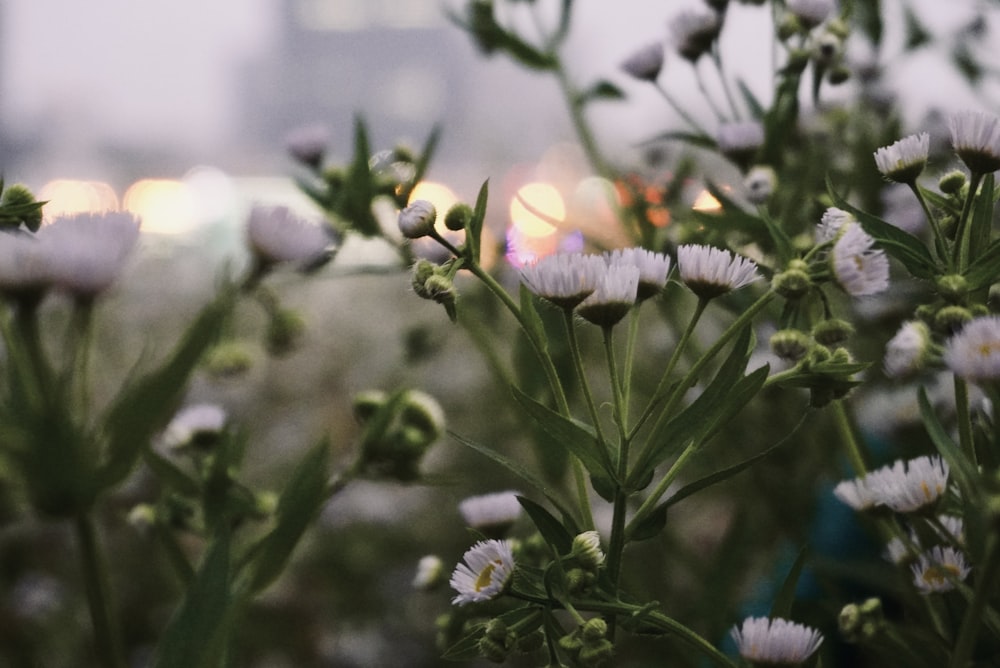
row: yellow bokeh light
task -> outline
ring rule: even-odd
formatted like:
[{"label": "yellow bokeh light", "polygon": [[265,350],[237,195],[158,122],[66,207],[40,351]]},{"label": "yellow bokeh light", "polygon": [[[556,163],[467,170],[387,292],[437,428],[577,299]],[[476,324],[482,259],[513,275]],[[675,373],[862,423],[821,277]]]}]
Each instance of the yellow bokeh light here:
[{"label": "yellow bokeh light", "polygon": [[112,187],[104,182],[68,179],[56,179],[45,184],[38,193],[38,200],[48,202],[43,208],[44,219],[50,220],[56,216],[92,212],[114,211],[118,209],[118,199]]},{"label": "yellow bokeh light", "polygon": [[458,197],[447,185],[430,181],[422,181],[415,186],[409,198],[408,203],[418,200],[430,201],[434,206],[438,214],[438,218],[436,226],[439,231],[443,233],[446,229],[443,222],[445,215],[452,206],[458,202]]},{"label": "yellow bokeh light", "polygon": [[692,206],[693,210],[709,213],[719,213],[722,209],[721,203],[707,190],[703,190],[696,198]]},{"label": "yellow bokeh light", "polygon": [[557,230],[553,223],[563,223],[566,213],[565,204],[559,191],[551,184],[540,182],[534,182],[521,187],[511,202],[510,209],[511,221],[520,233],[529,237],[544,237],[554,234]]},{"label": "yellow bokeh light", "polygon": [[130,186],[123,197],[123,208],[141,217],[141,228],[143,232],[175,235],[189,233],[195,228],[196,214],[196,206],[191,192],[183,182],[169,179],[143,179]]}]

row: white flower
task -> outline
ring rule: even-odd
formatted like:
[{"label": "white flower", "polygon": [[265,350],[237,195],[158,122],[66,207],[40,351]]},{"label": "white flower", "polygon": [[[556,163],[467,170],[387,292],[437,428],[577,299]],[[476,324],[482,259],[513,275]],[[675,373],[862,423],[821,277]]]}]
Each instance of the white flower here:
[{"label": "white flower", "polygon": [[837,207],[829,207],[824,211],[819,225],[816,230],[816,243],[823,243],[834,240],[837,236],[841,228],[848,222],[855,222],[856,219],[853,214]]},{"label": "white flower", "polygon": [[937,527],[933,527],[940,537],[945,540],[961,545],[965,543],[964,522],[961,517],[950,515],[940,515],[936,518],[944,531],[946,535],[941,535],[941,531]]},{"label": "white flower", "polygon": [[802,25],[808,29],[810,29],[822,23],[834,10],[836,5],[835,0],[788,0],[787,5],[788,11],[797,17]]},{"label": "white flower", "polygon": [[950,119],[950,127],[953,147],[956,153],[972,172],[983,174],[992,172],[1000,168],[1000,118],[988,113],[972,111],[965,111],[954,114]]},{"label": "white flower", "polygon": [[948,340],[945,347],[944,360],[949,369],[955,374],[973,383],[985,383],[1000,379],[1000,316],[987,316],[973,319],[964,326],[961,331]]},{"label": "white flower", "polygon": [[432,589],[442,581],[443,572],[443,562],[437,555],[426,555],[419,560],[416,572],[412,581],[412,585],[414,589],[426,591]]},{"label": "white flower", "polygon": [[739,655],[749,661],[767,664],[794,665],[803,663],[816,651],[823,641],[823,637],[820,632],[812,628],[780,618],[770,619],[766,617],[745,618],[741,626],[733,628],[730,633],[738,647]]},{"label": "white flower", "polygon": [[[908,562],[913,559],[913,555],[907,542],[900,538],[893,538],[887,543],[884,557],[891,563],[895,565],[900,565]],[[910,543],[919,548],[919,541],[916,535],[911,532],[910,537]]]},{"label": "white flower", "polygon": [[888,259],[882,251],[873,248],[875,242],[857,222],[842,225],[831,253],[832,268],[838,284],[851,296],[865,296],[879,293],[888,288],[889,266]]},{"label": "white flower", "polygon": [[595,290],[606,269],[606,263],[600,256],[575,253],[548,255],[521,269],[521,279],[534,294],[563,308],[574,308]]},{"label": "white flower", "polygon": [[950,546],[935,546],[919,556],[917,563],[913,564],[911,568],[914,578],[914,584],[923,594],[946,592],[954,589],[956,581],[964,581],[971,569],[963,553]]},{"label": "white flower", "polygon": [[840,482],[836,485],[833,491],[834,495],[842,502],[849,506],[856,511],[864,511],[875,507],[879,502],[874,490],[866,482],[867,477],[860,477]]},{"label": "white flower", "polygon": [[868,474],[865,479],[865,483],[872,491],[879,505],[884,505],[896,512],[905,513],[914,512],[934,503],[946,492],[949,473],[949,465],[939,456],[923,456],[907,461],[899,460]]},{"label": "white flower", "polygon": [[83,213],[57,217],[49,224],[42,227],[37,234],[39,242],[46,246],[49,276],[52,284],[79,298],[91,299],[108,289],[120,274],[139,237],[140,220],[129,212],[106,212],[102,213]]},{"label": "white flower", "polygon": [[505,491],[469,497],[459,502],[459,511],[468,526],[490,536],[502,536],[521,515],[522,507],[517,499],[518,493],[514,491]]},{"label": "white flower", "polygon": [[458,564],[450,580],[450,585],[459,594],[452,599],[453,604],[459,605],[490,600],[497,597],[503,592],[513,573],[515,565],[513,557],[512,546],[509,541],[493,540],[485,540],[477,543],[464,554],[462,563]]},{"label": "white flower", "polygon": [[662,291],[666,284],[672,262],[669,256],[638,247],[618,249],[605,256],[609,266],[622,265],[636,266],[639,271],[639,278],[637,294],[637,301],[642,301],[658,294]]},{"label": "white flower", "polygon": [[661,71],[665,60],[664,45],[660,42],[653,42],[638,50],[621,63],[621,69],[626,73],[639,80],[655,82]]},{"label": "white flower", "polygon": [[595,569],[601,566],[605,560],[605,555],[601,547],[601,541],[600,534],[596,531],[586,531],[575,536],[572,543],[571,554],[575,556],[584,566]]},{"label": "white flower", "polygon": [[694,62],[702,55],[711,49],[712,44],[719,34],[722,27],[722,16],[714,11],[700,11],[688,10],[682,12],[673,18],[669,27],[679,54],[687,60]]},{"label": "white flower", "polygon": [[415,200],[399,212],[398,225],[403,236],[409,239],[417,239],[427,236],[433,231],[437,216],[436,208],[429,200]]},{"label": "white flower", "polygon": [[33,236],[23,232],[1,232],[0,237],[0,294],[18,295],[30,292],[42,292],[50,286],[50,262],[46,246]]},{"label": "white flower", "polygon": [[717,248],[699,245],[682,245],[677,250],[678,268],[682,281],[699,297],[709,299],[743,287],[759,279],[756,264],[748,259]]},{"label": "white flower", "polygon": [[287,150],[296,160],[317,169],[322,163],[323,158],[330,140],[330,132],[326,126],[317,124],[298,127],[287,134],[285,141]]},{"label": "white flower", "polygon": [[332,239],[322,226],[298,217],[288,208],[283,206],[269,207],[256,204],[251,210],[247,224],[247,240],[250,248],[261,263],[267,265],[284,262],[294,262],[309,266],[329,255]]},{"label": "white flower", "polygon": [[764,143],[764,129],[762,124],[757,121],[726,122],[719,125],[716,134],[716,141],[719,151],[743,166]]},{"label": "white flower", "polygon": [[640,271],[636,266],[621,264],[614,264],[607,267],[594,292],[578,305],[577,311],[579,315],[593,324],[604,327],[610,327],[618,323],[628,312],[636,302]]},{"label": "white flower", "polygon": [[777,178],[773,169],[766,166],[756,166],[751,168],[744,180],[743,185],[747,192],[747,199],[752,203],[756,205],[761,205],[766,203],[773,193],[777,184]]},{"label": "white flower", "polygon": [[923,170],[927,162],[929,151],[930,138],[928,133],[924,132],[916,135],[911,135],[901,139],[886,147],[879,148],[874,154],[876,165],[881,174],[890,180],[902,183],[912,184]]},{"label": "white flower", "polygon": [[903,324],[886,346],[883,365],[886,375],[890,378],[900,378],[912,375],[923,369],[930,351],[931,341],[929,328],[922,321],[909,321]]},{"label": "white flower", "polygon": [[178,412],[167,426],[161,437],[161,442],[166,448],[177,449],[183,448],[193,445],[203,445],[213,443],[224,430],[228,420],[225,410],[218,405],[203,403],[188,406]]}]

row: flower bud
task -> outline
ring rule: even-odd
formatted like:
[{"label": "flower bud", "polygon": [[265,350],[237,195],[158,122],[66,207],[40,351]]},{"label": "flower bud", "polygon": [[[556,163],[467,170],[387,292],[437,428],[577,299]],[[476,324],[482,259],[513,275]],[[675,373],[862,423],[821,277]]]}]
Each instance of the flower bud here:
[{"label": "flower bud", "polygon": [[596,570],[604,564],[605,556],[601,548],[600,534],[596,531],[586,531],[575,536],[572,542],[571,554],[582,566],[591,570]]},{"label": "flower bud", "polygon": [[606,638],[608,630],[607,624],[603,618],[595,617],[585,622],[580,628],[581,635],[585,644]]},{"label": "flower bud", "polygon": [[839,85],[845,83],[850,78],[851,72],[849,68],[841,65],[831,68],[827,75],[827,80],[830,85]]},{"label": "flower bud", "polygon": [[456,291],[452,280],[447,276],[440,274],[434,274],[424,282],[423,289],[428,298],[440,303],[453,303],[456,296]]},{"label": "flower bud", "polygon": [[835,346],[843,343],[851,337],[854,333],[854,327],[847,321],[840,319],[828,319],[820,322],[815,325],[812,331],[813,340],[825,346]]},{"label": "flower bud", "polygon": [[417,239],[427,236],[433,231],[437,216],[436,210],[433,204],[426,200],[416,200],[399,212],[398,222],[399,228],[404,237],[411,239]]},{"label": "flower bud", "polygon": [[445,429],[445,415],[440,405],[435,398],[424,392],[416,390],[409,390],[406,394],[401,416],[403,421],[406,425],[416,429],[424,438],[428,442],[432,442],[441,436]]},{"label": "flower bud", "polygon": [[961,306],[951,305],[942,308],[938,310],[934,318],[934,326],[936,330],[946,335],[950,335],[959,331],[967,323],[973,318],[973,314],[968,309]]},{"label": "flower bud", "polygon": [[279,357],[292,352],[300,341],[305,329],[305,321],[296,311],[288,309],[279,309],[272,314],[266,334],[266,348],[272,356]]},{"label": "flower bud", "polygon": [[464,230],[466,225],[472,218],[474,214],[473,210],[469,205],[462,203],[457,203],[450,207],[445,217],[445,225],[448,230],[455,231],[460,231]]},{"label": "flower bud", "polygon": [[573,568],[566,572],[566,590],[574,595],[584,595],[590,592],[596,580],[594,572],[580,568]]},{"label": "flower bud", "polygon": [[836,35],[830,32],[823,32],[815,41],[813,56],[817,62],[823,65],[830,66],[834,65],[842,55],[843,45],[843,41]]},{"label": "flower bud", "polygon": [[772,195],[777,185],[777,178],[775,172],[771,167],[764,165],[759,165],[751,168],[744,180],[744,187],[746,191],[748,200],[755,205],[765,205]]},{"label": "flower bud", "polygon": [[156,523],[157,515],[155,507],[149,504],[138,504],[128,513],[127,520],[128,524],[143,534],[147,533]]},{"label": "flower bud", "polygon": [[938,186],[941,191],[946,194],[953,195],[959,194],[963,187],[967,186],[967,178],[965,173],[960,170],[952,170],[940,177]]},{"label": "flower bud", "polygon": [[20,220],[29,231],[36,232],[40,228],[42,220],[42,203],[37,201],[32,193],[26,186],[19,184],[14,184],[5,189],[0,197],[0,208],[12,207],[17,209],[16,218]]},{"label": "flower bud", "polygon": [[385,404],[387,397],[385,392],[378,390],[365,390],[354,395],[353,402],[353,412],[356,419],[362,425],[366,423]]},{"label": "flower bud", "polygon": [[808,272],[808,265],[800,260],[792,260],[786,270],[774,276],[772,286],[777,293],[789,300],[797,300],[808,294],[812,287],[812,282]]},{"label": "flower bud", "polygon": [[607,668],[613,665],[614,648],[610,641],[605,639],[593,645],[589,645],[582,648],[577,656],[578,664],[585,668]]},{"label": "flower bud", "polygon": [[207,373],[216,378],[231,378],[245,374],[254,365],[255,357],[251,349],[246,343],[239,341],[230,341],[217,346],[209,352],[204,363]]},{"label": "flower bud", "polygon": [[426,555],[419,560],[416,573],[412,581],[412,586],[416,589],[422,591],[428,591],[434,589],[444,581],[445,572],[444,565],[441,559],[435,555]]},{"label": "flower bud", "polygon": [[968,291],[968,281],[961,275],[952,274],[943,276],[938,279],[936,284],[937,290],[941,297],[950,304],[961,304],[964,300]]},{"label": "flower bud", "polygon": [[811,347],[811,342],[809,336],[805,333],[799,330],[793,329],[785,329],[777,332],[770,338],[770,347],[773,353],[781,358],[792,362],[796,362],[804,358],[808,353]]},{"label": "flower bud", "polygon": [[785,14],[779,24],[777,30],[779,40],[783,42],[804,31],[802,24],[794,14]]}]

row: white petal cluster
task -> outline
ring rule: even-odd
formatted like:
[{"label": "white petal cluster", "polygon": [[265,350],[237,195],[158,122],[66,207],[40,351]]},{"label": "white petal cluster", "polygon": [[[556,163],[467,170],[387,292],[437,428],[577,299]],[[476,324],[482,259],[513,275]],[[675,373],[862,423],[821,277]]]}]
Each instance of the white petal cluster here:
[{"label": "white petal cluster", "polygon": [[953,147],[956,153],[972,172],[983,174],[992,172],[1000,168],[1000,118],[988,113],[972,111],[963,111],[955,114],[950,118],[950,127]]},{"label": "white petal cluster", "polygon": [[0,293],[11,294],[34,290],[44,290],[50,286],[49,261],[45,246],[35,237],[26,233],[12,232],[10,233],[0,233]]},{"label": "white petal cluster", "polygon": [[838,236],[839,232],[844,225],[851,222],[856,222],[855,216],[849,212],[836,207],[829,207],[824,211],[819,225],[816,230],[816,243],[823,243],[834,240]]},{"label": "white petal cluster", "polygon": [[414,589],[425,591],[432,589],[443,580],[443,562],[437,555],[426,555],[419,560],[416,572],[411,583]]},{"label": "white petal cluster", "polygon": [[694,61],[709,50],[713,42],[721,30],[722,24],[722,18],[717,12],[709,11],[686,10],[681,12],[672,19],[669,26],[670,31],[679,54],[686,59]]},{"label": "white petal cluster", "polygon": [[536,295],[563,308],[574,308],[595,290],[606,269],[606,262],[601,256],[576,253],[548,255],[521,269],[521,277],[526,286]]},{"label": "white petal cluster", "polygon": [[459,594],[452,599],[453,604],[462,605],[494,599],[503,592],[513,573],[515,566],[511,542],[499,540],[486,540],[476,544],[464,554],[462,562],[457,565],[450,580],[450,585]]},{"label": "white petal cluster", "polygon": [[883,251],[874,248],[875,241],[855,222],[841,227],[831,253],[832,268],[837,282],[845,292],[853,296],[865,296],[879,293],[887,289],[889,284],[889,262]]},{"label": "white petal cluster", "polygon": [[622,319],[636,302],[639,283],[640,271],[638,267],[626,264],[614,264],[606,267],[604,274],[598,282],[596,288],[577,308],[577,314],[592,323],[604,327],[613,326]]},{"label": "white petal cluster", "polygon": [[85,213],[59,217],[38,231],[38,240],[48,247],[50,277],[54,285],[77,297],[91,298],[107,290],[120,274],[139,237],[140,220],[128,212],[108,212],[104,213]]},{"label": "white petal cluster", "polygon": [[409,239],[419,239],[428,235],[433,231],[437,217],[436,207],[430,201],[424,200],[416,200],[400,211],[398,218],[398,226],[403,236]]},{"label": "white petal cluster", "polygon": [[836,6],[835,0],[788,0],[787,5],[788,11],[798,18],[801,23],[807,28],[811,28],[816,26],[823,22],[834,10]]},{"label": "white petal cluster", "polygon": [[986,383],[1000,379],[1000,316],[987,316],[973,319],[964,326],[960,332],[950,338],[945,345],[944,360],[946,364],[953,373],[966,380],[977,383]]},{"label": "white petal cluster", "polygon": [[823,641],[823,635],[816,629],[780,618],[751,617],[744,620],[741,625],[733,628],[730,633],[737,645],[740,656],[749,661],[765,664],[784,665],[795,665],[803,663],[816,651]]},{"label": "white petal cluster", "polygon": [[913,183],[926,166],[929,152],[930,138],[928,133],[924,132],[916,135],[911,135],[901,139],[888,146],[877,149],[874,154],[874,159],[877,167],[881,174],[890,180],[902,183]]},{"label": "white petal cluster", "polygon": [[749,259],[733,254],[726,250],[700,245],[683,245],[678,248],[678,269],[682,280],[694,293],[703,298],[712,298],[743,287],[759,279],[756,264]]},{"label": "white petal cluster", "polygon": [[327,255],[333,240],[322,226],[299,217],[288,208],[283,206],[272,207],[255,205],[250,212],[246,228],[248,244],[251,250],[263,264],[290,262],[309,264]]},{"label": "white petal cluster", "polygon": [[620,67],[624,72],[638,80],[653,82],[657,80],[664,64],[665,56],[664,45],[658,41],[649,44],[636,51],[621,63]]},{"label": "white petal cluster", "polygon": [[764,144],[764,127],[759,121],[739,121],[723,123],[718,127],[716,135],[716,142],[720,151],[725,154],[754,151]]},{"label": "white petal cluster", "polygon": [[330,141],[330,132],[328,127],[320,124],[313,124],[296,128],[287,135],[285,141],[286,147],[291,156],[302,163],[315,167],[319,167]]},{"label": "white petal cluster", "polygon": [[501,527],[505,530],[519,518],[522,511],[522,507],[517,499],[518,493],[514,491],[505,491],[469,497],[459,502],[459,511],[468,527],[482,531],[492,528]]},{"label": "white petal cluster", "polygon": [[754,166],[747,174],[744,180],[743,184],[747,194],[747,199],[752,203],[756,205],[765,205],[773,193],[777,185],[777,177],[774,171],[771,167],[763,166]]},{"label": "white petal cluster", "polygon": [[886,346],[883,364],[886,375],[890,378],[902,378],[915,374],[924,368],[931,348],[931,336],[929,328],[923,322],[915,320],[904,323]]},{"label": "white petal cluster", "polygon": [[971,569],[964,555],[961,551],[949,546],[936,546],[920,555],[916,563],[911,566],[915,585],[921,593],[927,594],[951,591],[955,588],[955,582],[964,581]]},{"label": "white petal cluster", "polygon": [[624,265],[636,267],[639,271],[639,279],[637,299],[641,301],[659,294],[666,285],[671,266],[671,259],[667,255],[638,247],[615,250],[605,256],[608,266]]},{"label": "white petal cluster", "polygon": [[218,405],[203,403],[188,406],[179,411],[166,427],[161,437],[161,442],[165,447],[173,449],[183,448],[197,442],[202,439],[219,435],[225,429],[228,418],[224,409]]},{"label": "white petal cluster", "polygon": [[862,478],[841,482],[833,492],[839,499],[856,510],[864,510],[884,505],[895,512],[908,513],[918,511],[935,503],[946,492],[949,474],[949,465],[940,456],[922,456],[907,461],[899,460],[869,473]]}]

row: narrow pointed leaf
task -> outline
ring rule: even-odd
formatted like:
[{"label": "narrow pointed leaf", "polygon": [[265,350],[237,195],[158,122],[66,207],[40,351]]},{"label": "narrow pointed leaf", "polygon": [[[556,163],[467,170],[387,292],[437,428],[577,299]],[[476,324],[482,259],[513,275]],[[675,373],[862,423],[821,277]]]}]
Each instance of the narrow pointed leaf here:
[{"label": "narrow pointed leaf", "polygon": [[572,548],[573,535],[567,530],[563,524],[543,507],[527,498],[518,495],[518,500],[535,525],[539,532],[549,545],[559,554],[568,554]]},{"label": "narrow pointed leaf", "polygon": [[804,546],[800,551],[773,602],[770,614],[771,617],[778,617],[787,619],[791,617],[792,605],[794,604],[796,588],[807,558],[807,550]]}]

